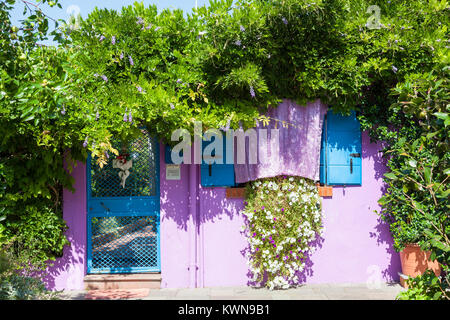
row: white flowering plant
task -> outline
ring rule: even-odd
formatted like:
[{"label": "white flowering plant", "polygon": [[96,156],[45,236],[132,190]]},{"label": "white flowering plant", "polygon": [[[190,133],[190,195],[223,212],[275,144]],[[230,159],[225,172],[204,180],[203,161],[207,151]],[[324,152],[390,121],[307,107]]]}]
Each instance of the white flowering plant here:
[{"label": "white flowering plant", "polygon": [[249,243],[248,260],[254,283],[273,289],[286,289],[297,284],[299,280],[298,276],[305,268],[309,254],[313,252],[315,240],[322,236],[323,232],[321,202],[317,188],[312,181],[304,178],[281,176],[263,179],[247,184],[245,207],[243,213],[246,217],[246,222],[243,229],[247,236]]}]

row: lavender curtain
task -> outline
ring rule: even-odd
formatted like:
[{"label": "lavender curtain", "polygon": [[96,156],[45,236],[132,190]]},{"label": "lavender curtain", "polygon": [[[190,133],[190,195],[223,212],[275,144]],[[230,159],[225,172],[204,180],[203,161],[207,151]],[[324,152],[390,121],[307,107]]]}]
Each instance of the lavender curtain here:
[{"label": "lavender curtain", "polygon": [[[300,106],[289,100],[285,100],[276,108],[270,109],[266,115],[279,121],[271,120],[269,126],[263,127],[262,123],[257,125],[258,137],[260,136],[260,129],[267,129],[267,143],[261,143],[258,138],[258,148],[259,152],[258,160],[258,164],[249,164],[248,155],[245,164],[235,164],[236,183],[242,183],[262,178],[272,177],[280,175],[286,175],[299,176],[315,180],[319,180],[321,136],[324,116],[328,107],[319,100],[309,103],[305,106]],[[279,139],[277,139],[275,132],[271,132],[270,128],[275,128],[275,125],[279,130]],[[282,120],[289,125],[287,127],[283,127]],[[248,144],[246,144],[246,151],[248,152]]]}]

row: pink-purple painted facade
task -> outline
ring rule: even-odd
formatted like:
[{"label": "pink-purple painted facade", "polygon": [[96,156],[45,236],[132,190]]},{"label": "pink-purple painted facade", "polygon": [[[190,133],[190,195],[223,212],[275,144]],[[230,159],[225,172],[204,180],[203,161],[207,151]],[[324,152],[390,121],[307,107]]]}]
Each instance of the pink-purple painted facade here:
[{"label": "pink-purple painted facade", "polygon": [[[247,263],[244,253],[247,246],[246,238],[240,232],[244,221],[241,211],[244,199],[230,199],[225,196],[226,188],[201,188],[198,165],[181,165],[181,181],[165,180],[165,165],[163,148],[161,144],[160,200],[161,208],[160,220],[161,252],[161,287],[180,288],[187,287],[248,286],[249,280]],[[323,198],[323,208],[325,233],[301,278],[304,283],[365,283],[376,281],[386,282],[397,281],[400,268],[399,254],[394,251],[388,226],[382,223],[374,211],[379,209],[377,202],[383,191],[382,175],[386,169],[379,152],[380,145],[370,143],[367,133],[363,133],[362,150],[362,186],[333,187],[333,197]],[[84,288],[83,279],[86,273],[86,255],[87,251],[86,230],[86,168],[84,164],[79,164],[72,173],[75,179],[75,193],[64,190],[64,217],[69,228],[67,234],[71,245],[65,248],[63,257],[57,260],[50,269],[46,280],[48,287],[53,289],[78,290]]]}]

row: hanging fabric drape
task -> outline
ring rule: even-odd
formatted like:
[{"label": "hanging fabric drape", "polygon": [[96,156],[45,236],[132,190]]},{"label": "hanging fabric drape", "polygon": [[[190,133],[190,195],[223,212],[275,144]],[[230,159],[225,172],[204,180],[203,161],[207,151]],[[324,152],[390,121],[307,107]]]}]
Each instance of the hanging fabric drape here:
[{"label": "hanging fabric drape", "polygon": [[[319,100],[309,103],[305,106],[300,106],[289,100],[285,100],[276,108],[271,109],[265,114],[271,119],[269,125],[264,127],[260,122],[256,128],[258,139],[258,164],[250,164],[248,152],[249,148],[248,143],[246,143],[246,159],[245,164],[240,164],[235,161],[235,174],[237,183],[242,183],[262,178],[272,177],[280,175],[286,175],[299,176],[319,181],[321,139],[324,116],[328,107]],[[265,140],[261,129],[267,129],[267,139]],[[275,128],[279,129],[278,133],[274,130]]]}]

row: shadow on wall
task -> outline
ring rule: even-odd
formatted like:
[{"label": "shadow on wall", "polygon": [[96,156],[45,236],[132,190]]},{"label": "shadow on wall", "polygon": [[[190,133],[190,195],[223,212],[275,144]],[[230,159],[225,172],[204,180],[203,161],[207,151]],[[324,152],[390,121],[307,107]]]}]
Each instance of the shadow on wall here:
[{"label": "shadow on wall", "polygon": [[[389,224],[383,221],[378,215],[377,224],[375,228],[375,232],[370,232],[369,236],[377,241],[377,245],[386,247],[386,253],[390,258],[388,267],[382,271],[383,278],[391,282],[396,282],[400,281],[398,272],[401,268],[399,253],[394,250],[393,241],[389,228]],[[381,150],[386,146],[382,143],[371,143],[367,133],[364,137],[366,141],[367,148],[363,148],[362,153],[363,158],[368,158],[372,160],[374,164],[374,174],[373,179],[381,182],[380,190],[382,195],[387,191],[387,185],[382,181],[384,174],[388,171],[386,158],[384,158]],[[372,179],[372,177],[368,177],[367,178]],[[377,214],[375,211],[373,214]]]},{"label": "shadow on wall", "polygon": [[51,261],[49,266],[43,279],[48,289],[55,290],[60,290],[64,289],[71,290],[77,290],[83,288],[83,279],[86,269],[86,173],[86,168],[85,164],[78,162],[71,175],[75,178],[74,186],[75,192],[73,193],[68,190],[64,190],[63,197],[63,217],[68,227],[66,234],[68,240],[70,244],[65,246],[63,250],[63,257],[57,258],[56,261]]},{"label": "shadow on wall", "polygon": [[[42,278],[48,289],[53,290],[60,290],[68,288],[71,289],[76,289],[79,287],[80,275],[82,280],[84,276],[85,254],[85,246],[79,244],[80,242],[75,240],[72,236],[68,236],[68,238],[70,245],[64,247],[63,252],[63,257],[55,259],[57,261],[49,261],[47,270],[41,274]],[[63,279],[64,283],[56,283],[57,279]]]},{"label": "shadow on wall", "polygon": [[216,219],[222,219],[223,215],[224,215],[230,218],[230,220],[240,215],[242,210],[244,209],[244,199],[231,199],[226,197],[226,188],[201,188],[199,193],[201,201],[201,208],[200,223],[204,223],[209,221],[212,222],[216,221]]},{"label": "shadow on wall", "polygon": [[[179,229],[187,230],[188,222],[191,218],[189,207],[190,205],[190,196],[189,183],[182,183],[189,181],[189,165],[182,164],[180,169],[182,178],[181,181],[169,181],[165,179],[165,172],[162,172],[161,187],[161,208],[164,212],[164,219],[171,219],[176,223]],[[198,184],[197,195],[198,206],[197,209],[197,227],[206,222],[212,222],[217,219],[221,219],[224,215],[232,219],[240,214],[240,212],[244,207],[243,203],[244,199],[230,199],[226,197],[226,188],[219,187],[209,188],[200,187],[200,171],[198,167],[196,171]],[[162,171],[164,171],[164,166],[162,165]]]}]

